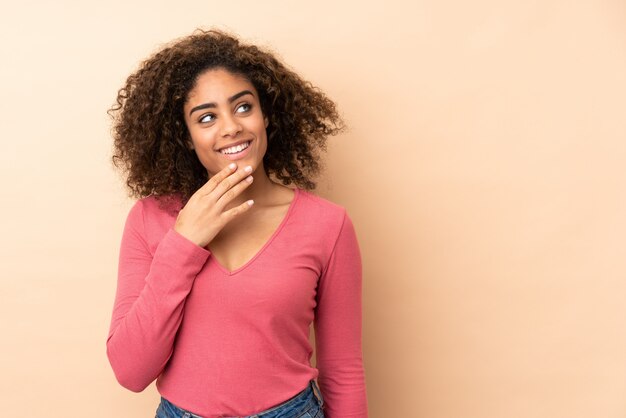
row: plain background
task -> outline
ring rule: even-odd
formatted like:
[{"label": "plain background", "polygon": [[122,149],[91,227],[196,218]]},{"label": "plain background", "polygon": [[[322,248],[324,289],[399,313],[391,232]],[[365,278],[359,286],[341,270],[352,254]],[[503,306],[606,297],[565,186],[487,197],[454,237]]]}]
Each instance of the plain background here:
[{"label": "plain background", "polygon": [[364,355],[371,417],[478,418],[626,417],[626,140],[626,2],[619,0],[467,1],[306,2],[205,2],[123,1],[91,2],[65,0],[54,2],[7,2],[0,16],[0,94],[2,205],[0,283],[0,388],[3,416],[152,417],[159,399],[154,384],[138,395],[118,386],[104,352],[116,284],[117,259],[123,224],[132,201],[126,197],[122,178],[111,167],[110,123],[106,112],[124,81],[143,59],[172,39],[189,34],[197,27],[227,29],[272,50],[337,102],[351,130],[332,139],[317,193],[346,207],[356,227],[364,262]]}]

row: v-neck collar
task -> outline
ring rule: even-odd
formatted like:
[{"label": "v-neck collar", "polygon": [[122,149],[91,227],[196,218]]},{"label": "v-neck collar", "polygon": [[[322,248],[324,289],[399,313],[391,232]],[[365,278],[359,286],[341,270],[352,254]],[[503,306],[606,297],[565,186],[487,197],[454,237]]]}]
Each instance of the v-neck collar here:
[{"label": "v-neck collar", "polygon": [[294,190],[294,195],[288,209],[281,222],[274,232],[262,247],[258,250],[254,256],[241,266],[231,271],[226,268],[218,261],[216,257],[211,257],[216,266],[226,275],[229,276],[235,275],[243,270],[253,263],[265,250],[274,240],[280,233],[286,224],[295,206],[300,194],[300,190],[297,186]]}]

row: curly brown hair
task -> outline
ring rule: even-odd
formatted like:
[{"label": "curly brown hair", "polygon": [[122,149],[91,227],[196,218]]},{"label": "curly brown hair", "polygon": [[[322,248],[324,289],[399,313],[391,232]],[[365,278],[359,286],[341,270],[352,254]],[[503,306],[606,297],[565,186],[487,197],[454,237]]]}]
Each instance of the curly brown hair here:
[{"label": "curly brown hair", "polygon": [[326,137],[343,131],[345,126],[337,111],[335,104],[320,90],[281,63],[272,53],[239,40],[237,36],[218,30],[196,29],[191,35],[174,40],[142,62],[137,70],[127,78],[125,85],[118,92],[116,102],[107,112],[113,119],[114,152],[111,162],[127,174],[126,184],[132,197],[140,198],[152,195],[159,199],[177,195],[184,204],[208,179],[208,174],[195,153],[188,145],[191,140],[184,118],[183,107],[199,75],[208,70],[219,68],[246,77],[258,91],[262,112],[270,121],[267,129],[268,147],[263,161],[267,176],[273,175],[285,185],[292,184],[309,190],[317,187],[312,177],[319,173],[318,150],[326,150]]}]

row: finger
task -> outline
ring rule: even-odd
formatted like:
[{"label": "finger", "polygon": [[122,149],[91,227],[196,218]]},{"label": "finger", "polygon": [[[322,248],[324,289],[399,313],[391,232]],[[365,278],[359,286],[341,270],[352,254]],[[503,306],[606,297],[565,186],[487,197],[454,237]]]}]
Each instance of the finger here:
[{"label": "finger", "polygon": [[219,199],[225,194],[232,188],[238,184],[248,176],[252,171],[251,166],[247,166],[243,169],[240,169],[220,181],[218,185],[212,191],[215,195],[215,199]]},{"label": "finger", "polygon": [[249,200],[237,206],[222,213],[222,215],[224,218],[226,222],[228,222],[243,213],[247,211],[253,206],[254,202],[253,200]]},{"label": "finger", "polygon": [[[222,196],[217,200],[216,204],[220,209],[220,210],[224,207],[237,196],[246,188],[253,182],[253,177],[249,175],[243,179],[238,181],[235,185],[222,194]],[[229,179],[223,180],[228,181]]]},{"label": "finger", "polygon": [[234,163],[231,163],[209,179],[203,186],[198,189],[199,194],[208,194],[215,190],[216,187],[226,178],[234,173],[238,166]]}]

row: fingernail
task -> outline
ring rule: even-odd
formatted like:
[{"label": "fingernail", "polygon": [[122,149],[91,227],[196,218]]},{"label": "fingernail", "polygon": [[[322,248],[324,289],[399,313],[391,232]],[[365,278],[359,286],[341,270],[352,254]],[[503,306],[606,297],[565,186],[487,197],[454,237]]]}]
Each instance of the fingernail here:
[{"label": "fingernail", "polygon": [[229,166],[230,169],[234,169],[236,168],[236,164],[235,163],[231,163]]},{"label": "fingernail", "polygon": [[250,173],[252,171],[252,167],[250,166],[247,166],[247,168],[246,166],[244,170],[246,170],[244,171]]},{"label": "fingernail", "polygon": [[247,202],[249,206],[252,206],[254,203],[254,201],[252,200],[248,200]]},{"label": "fingernail", "polygon": [[246,179],[246,181],[250,182],[254,181],[253,180],[252,176],[248,176]]}]

